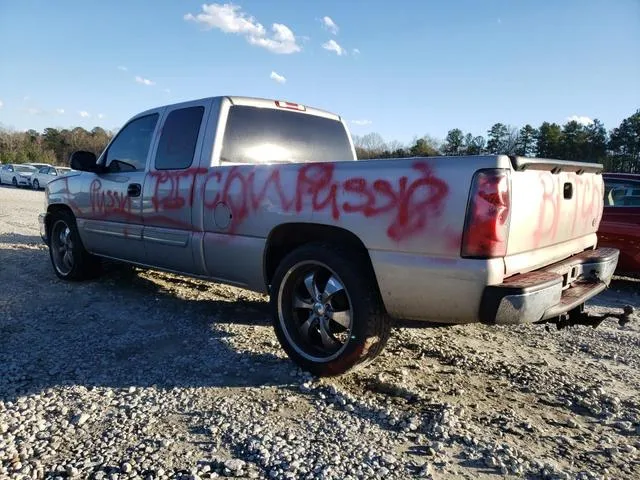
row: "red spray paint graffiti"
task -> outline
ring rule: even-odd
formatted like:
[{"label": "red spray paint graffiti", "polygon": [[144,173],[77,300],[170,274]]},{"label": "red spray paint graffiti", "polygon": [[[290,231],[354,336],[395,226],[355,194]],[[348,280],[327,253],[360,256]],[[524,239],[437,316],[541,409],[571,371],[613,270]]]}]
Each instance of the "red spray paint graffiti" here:
[{"label": "red spray paint graffiti", "polygon": [[534,246],[539,246],[543,241],[548,242],[556,241],[561,224],[562,214],[566,211],[565,216],[570,213],[571,227],[566,233],[574,237],[592,232],[599,222],[601,217],[602,206],[603,187],[601,177],[596,175],[583,176],[571,173],[563,181],[572,185],[570,198],[564,198],[562,178],[549,172],[543,172],[538,175],[542,192],[537,223],[533,234]]},{"label": "red spray paint graffiti", "polygon": [[[441,214],[449,189],[448,185],[434,174],[430,166],[424,162],[415,162],[411,169],[416,177],[403,176],[395,181],[354,177],[341,180],[336,177],[335,164],[328,163],[303,165],[293,173],[292,188],[289,193],[284,179],[285,171],[277,167],[270,170],[259,171],[255,168],[232,167],[228,169],[217,169],[193,168],[181,171],[164,171],[150,172],[147,181],[151,181],[153,194],[151,200],[154,210],[161,214],[153,216],[155,220],[167,219],[171,226],[176,226],[176,221],[162,216],[161,212],[175,211],[193,205],[197,194],[202,199],[205,209],[211,210],[222,201],[231,210],[232,220],[229,230],[232,234],[249,216],[257,213],[268,200],[281,211],[299,213],[309,209],[312,213],[328,213],[333,220],[339,220],[344,214],[359,214],[367,218],[388,215],[389,223],[386,232],[390,239],[399,241],[420,233],[426,228],[430,219]],[[109,190],[103,191],[101,182],[97,179],[92,182],[90,189],[91,212],[94,217],[117,215],[132,219],[131,199],[123,194]],[[181,224],[181,228],[190,228],[189,224]],[[189,194],[184,194],[187,185]],[[260,174],[267,171],[266,176]]]},{"label": "red spray paint graffiti", "polygon": [[[448,192],[447,184],[435,176],[427,164],[418,162],[412,166],[419,177],[411,181],[405,176],[401,177],[395,187],[390,181],[380,179],[369,181],[361,177],[336,180],[334,174],[335,164],[311,164],[301,167],[298,171],[293,195],[287,196],[283,187],[280,169],[275,169],[262,181],[257,180],[255,169],[247,172],[233,166],[226,175],[218,171],[210,173],[205,183],[205,192],[214,180],[221,188],[212,200],[205,200],[205,208],[212,208],[221,201],[231,208],[233,221],[230,230],[234,231],[251,214],[257,212],[267,196],[276,201],[279,208],[285,212],[293,211],[300,213],[308,202],[312,212],[329,212],[332,219],[339,220],[342,214],[359,213],[367,218],[392,213],[392,220],[387,230],[388,237],[398,241],[416,234],[427,226],[428,217],[439,215]],[[230,191],[237,191],[235,196]]]},{"label": "red spray paint graffiti", "polygon": [[102,188],[102,182],[98,179],[94,179],[91,184],[89,190],[91,209],[93,214],[106,214],[106,215],[122,213],[128,215],[131,211],[131,198],[124,193],[110,190],[104,191]]}]

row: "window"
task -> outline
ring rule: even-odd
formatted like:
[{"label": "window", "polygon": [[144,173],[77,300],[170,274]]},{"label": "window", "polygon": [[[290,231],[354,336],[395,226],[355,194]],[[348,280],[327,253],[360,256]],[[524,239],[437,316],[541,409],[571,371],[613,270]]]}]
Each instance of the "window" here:
[{"label": "window", "polygon": [[229,113],[223,142],[221,158],[222,162],[247,163],[276,162],[325,162],[345,160],[353,160],[353,156],[345,128],[340,121],[298,112],[246,106],[231,106]]},{"label": "window", "polygon": [[605,189],[605,194],[604,205],[611,207],[640,206],[640,189],[638,184],[634,182],[621,182],[619,181],[606,184]]},{"label": "window", "polygon": [[158,117],[158,113],[141,117],[136,119],[127,124],[118,134],[113,142],[109,147],[106,156],[105,164],[109,172],[122,172],[143,171],[146,166],[146,161],[148,153]]},{"label": "window", "polygon": [[49,170],[49,167],[43,167],[39,169],[39,173],[42,174],[47,174]]},{"label": "window", "polygon": [[192,164],[201,123],[204,112],[204,107],[198,106],[179,109],[170,112],[164,124],[160,138],[155,161],[155,168],[159,170],[184,169],[188,168]]}]

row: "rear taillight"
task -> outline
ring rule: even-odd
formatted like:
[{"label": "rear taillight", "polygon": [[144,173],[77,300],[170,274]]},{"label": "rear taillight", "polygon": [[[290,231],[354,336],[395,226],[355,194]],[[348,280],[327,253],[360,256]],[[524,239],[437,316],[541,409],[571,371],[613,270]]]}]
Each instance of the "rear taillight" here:
[{"label": "rear taillight", "polygon": [[465,225],[461,253],[463,257],[482,258],[502,257],[506,255],[511,204],[510,189],[510,180],[508,170],[494,169],[478,171],[473,178]]}]

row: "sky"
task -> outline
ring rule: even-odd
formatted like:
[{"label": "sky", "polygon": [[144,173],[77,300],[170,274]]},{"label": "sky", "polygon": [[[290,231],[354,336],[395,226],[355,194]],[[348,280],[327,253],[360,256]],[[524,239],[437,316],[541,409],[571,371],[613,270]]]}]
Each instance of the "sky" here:
[{"label": "sky", "polygon": [[0,125],[19,130],[78,126],[117,129],[136,113],[160,105],[218,95],[242,95],[286,100],[329,110],[345,118],[353,134],[380,133],[385,140],[405,142],[426,134],[442,139],[452,127],[481,136],[497,121],[518,127],[528,123],[538,127],[543,121],[563,123],[573,117],[586,124],[597,117],[609,130],[640,108],[640,0],[451,0],[446,2],[421,0],[338,0],[316,1],[280,0],[235,0],[231,2],[115,0],[111,2],[0,0]]}]

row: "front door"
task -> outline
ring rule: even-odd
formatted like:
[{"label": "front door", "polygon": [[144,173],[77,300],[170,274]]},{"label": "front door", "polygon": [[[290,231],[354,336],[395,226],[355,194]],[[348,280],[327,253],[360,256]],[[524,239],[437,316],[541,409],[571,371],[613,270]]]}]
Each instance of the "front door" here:
[{"label": "front door", "polygon": [[167,108],[163,117],[161,131],[155,152],[150,163],[143,193],[143,217],[144,223],[143,238],[146,250],[148,264],[162,268],[188,273],[199,273],[194,260],[194,252],[197,248],[193,230],[193,203],[198,201],[196,189],[198,177],[207,171],[198,166],[211,103],[211,99],[190,102]]},{"label": "front door", "polygon": [[97,162],[107,167],[105,173],[89,175],[83,186],[83,209],[86,213],[79,227],[82,231],[86,248],[93,253],[119,259],[141,263],[146,263],[145,247],[142,238],[142,193],[147,162],[158,121],[159,113],[152,113],[134,118],[120,131]]}]

